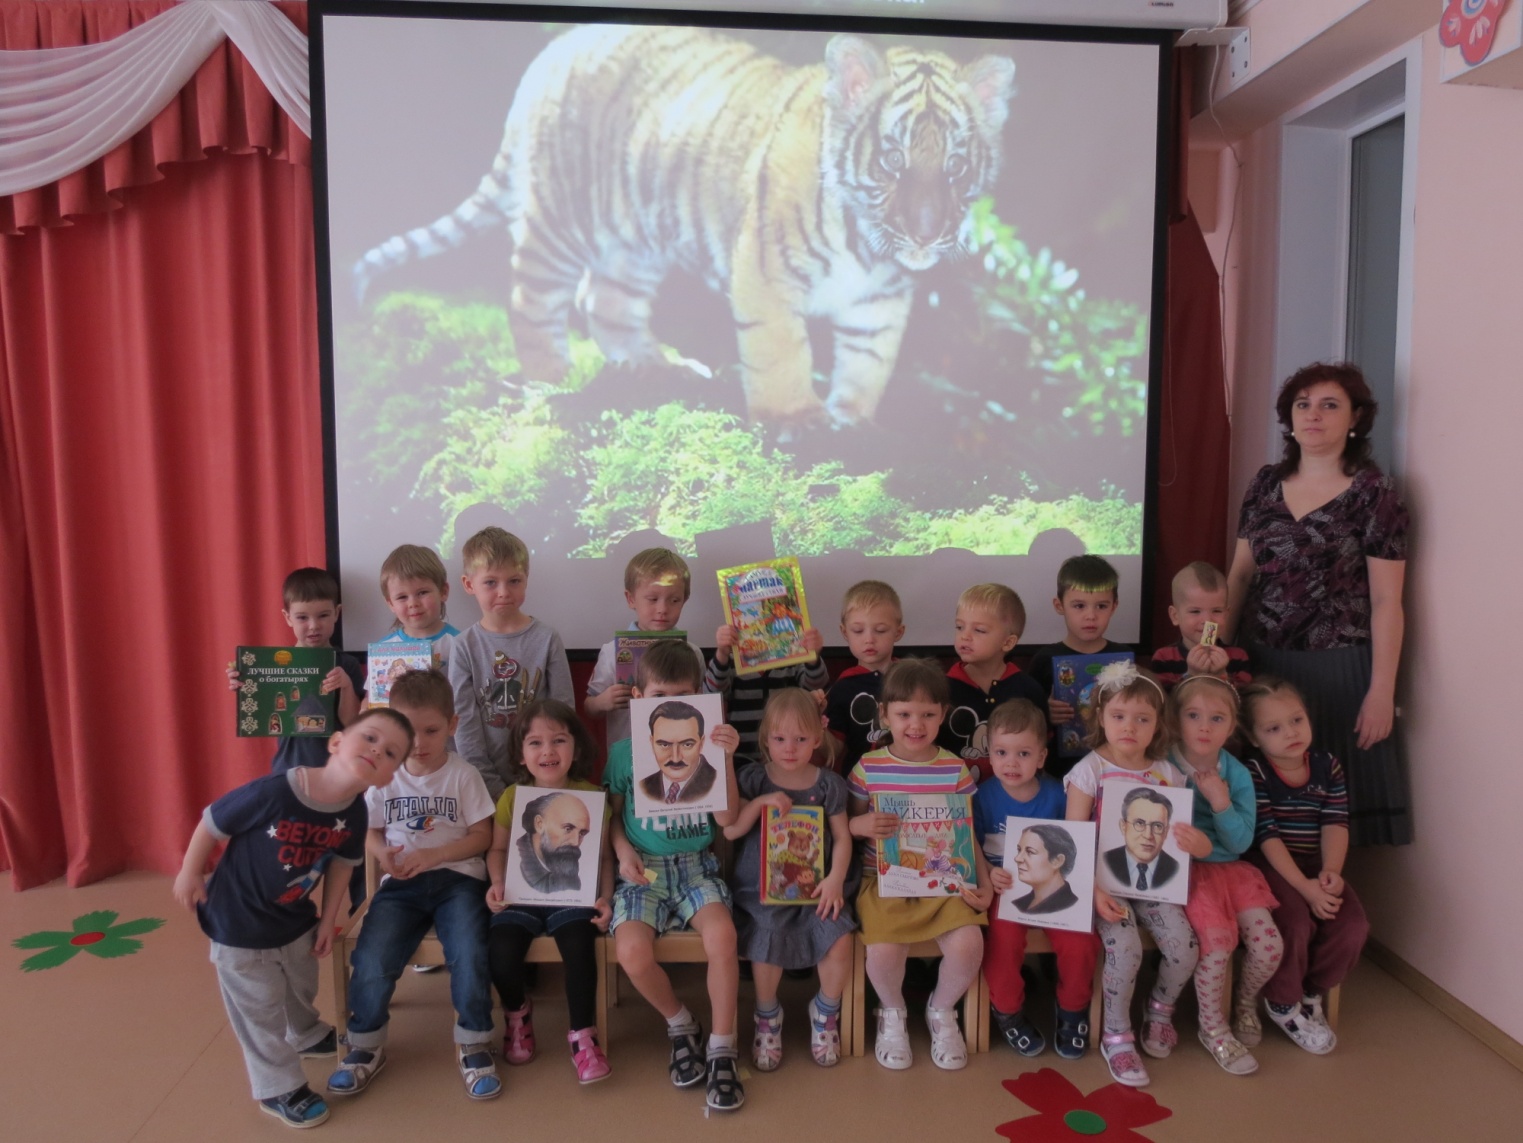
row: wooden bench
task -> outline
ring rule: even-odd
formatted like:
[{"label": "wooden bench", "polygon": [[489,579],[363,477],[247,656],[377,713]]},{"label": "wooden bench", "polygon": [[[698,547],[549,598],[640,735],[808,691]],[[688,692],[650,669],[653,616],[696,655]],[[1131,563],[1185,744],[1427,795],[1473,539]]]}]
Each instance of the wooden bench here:
[{"label": "wooden bench", "polygon": [[[332,964],[335,1004],[335,1026],[340,1037],[345,1035],[347,1029],[350,958],[363,927],[363,922],[378,885],[379,873],[376,862],[367,856],[365,867],[367,897],[356,912],[341,928],[333,943]],[[597,970],[595,1004],[596,1023],[599,1043],[608,1050],[608,978],[607,965],[614,960],[610,938],[598,937],[595,946]],[[446,962],[442,943],[431,928],[409,961],[411,965],[444,966]],[[561,960],[558,946],[551,936],[539,936],[531,942],[526,959],[528,964],[560,964]]]}]

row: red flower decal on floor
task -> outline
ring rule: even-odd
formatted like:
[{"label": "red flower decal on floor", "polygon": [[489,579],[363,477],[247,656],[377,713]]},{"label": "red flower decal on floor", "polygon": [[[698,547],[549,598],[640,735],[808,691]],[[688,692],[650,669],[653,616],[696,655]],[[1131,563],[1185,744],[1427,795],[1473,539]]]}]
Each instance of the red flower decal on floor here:
[{"label": "red flower decal on floor", "polygon": [[1507,0],[1449,0],[1439,23],[1440,40],[1446,47],[1460,47],[1464,61],[1472,67],[1486,60],[1491,50],[1502,11]]},{"label": "red flower decal on floor", "polygon": [[1039,1113],[1002,1124],[994,1130],[1014,1143],[1073,1143],[1078,1140],[1097,1139],[1112,1143],[1150,1143],[1133,1130],[1169,1118],[1172,1112],[1141,1091],[1113,1083],[1085,1095],[1055,1069],[1045,1068],[1002,1082],[1007,1091]]}]

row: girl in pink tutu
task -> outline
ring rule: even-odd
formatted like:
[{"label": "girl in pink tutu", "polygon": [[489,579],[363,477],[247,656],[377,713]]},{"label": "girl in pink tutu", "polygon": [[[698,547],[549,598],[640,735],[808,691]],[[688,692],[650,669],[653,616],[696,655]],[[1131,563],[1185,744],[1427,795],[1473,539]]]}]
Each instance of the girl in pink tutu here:
[{"label": "girl in pink tutu", "polygon": [[[1280,965],[1283,949],[1282,937],[1269,912],[1278,904],[1260,870],[1239,858],[1253,843],[1256,820],[1256,796],[1250,772],[1225,747],[1236,727],[1239,699],[1232,685],[1214,676],[1195,675],[1181,681],[1170,696],[1167,716],[1174,732],[1173,761],[1186,776],[1194,792],[1193,825],[1211,840],[1211,854],[1194,862],[1186,914],[1199,942],[1200,956],[1195,975],[1201,1042],[1224,1070],[1235,1075],[1249,1075],[1259,1067],[1249,1048],[1259,1043],[1263,1032],[1256,1011],[1257,996]],[[1230,1026],[1226,1016],[1224,995],[1232,952],[1241,939],[1245,954]]]}]

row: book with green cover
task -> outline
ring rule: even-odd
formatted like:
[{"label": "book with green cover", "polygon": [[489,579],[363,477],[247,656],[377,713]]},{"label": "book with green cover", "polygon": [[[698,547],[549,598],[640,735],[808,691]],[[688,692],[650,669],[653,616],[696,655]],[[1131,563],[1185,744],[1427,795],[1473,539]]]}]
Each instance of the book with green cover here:
[{"label": "book with green cover", "polygon": [[727,623],[737,628],[740,634],[733,652],[736,673],[743,675],[815,660],[816,654],[802,646],[802,635],[810,626],[807,604],[798,561],[793,556],[780,558],[719,570],[717,574]]},{"label": "book with green cover", "polygon": [[239,646],[234,660],[241,679],[236,693],[237,731],[238,737],[326,736],[339,729],[336,716],[335,695],[321,693],[322,681],[335,665],[337,652],[332,648],[310,648]]},{"label": "book with green cover", "polygon": [[785,815],[770,805],[765,808],[762,821],[760,895],[761,903],[769,905],[815,905],[814,892],[825,876],[825,812],[822,806],[796,805]]},{"label": "book with green cover", "polygon": [[633,630],[615,631],[615,683],[619,685],[633,685],[639,661],[644,652],[659,641],[671,639],[686,641],[687,633],[681,630],[653,631]]}]

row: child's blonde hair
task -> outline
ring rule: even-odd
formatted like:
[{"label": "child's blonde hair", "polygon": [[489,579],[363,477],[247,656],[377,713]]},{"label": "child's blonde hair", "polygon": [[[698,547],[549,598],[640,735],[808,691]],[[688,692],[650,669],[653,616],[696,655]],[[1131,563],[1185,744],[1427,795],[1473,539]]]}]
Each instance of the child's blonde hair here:
[{"label": "child's blonde hair", "polygon": [[484,569],[515,569],[528,574],[530,558],[528,548],[521,539],[499,527],[490,526],[480,530],[468,539],[462,547],[462,557],[464,572],[469,575]]},{"label": "child's blonde hair", "polygon": [[996,734],[1017,734],[1031,732],[1036,735],[1040,743],[1045,745],[1048,731],[1047,719],[1039,707],[1028,699],[1016,698],[1003,701],[990,713],[987,723],[987,735],[991,741]]},{"label": "child's blonde hair", "polygon": [[386,558],[381,567],[379,581],[383,600],[390,601],[389,581],[420,579],[433,583],[442,592],[447,591],[447,573],[441,558],[432,548],[412,544],[403,544],[394,549]]},{"label": "child's blonde hair", "polygon": [[1279,696],[1294,698],[1308,714],[1309,723],[1309,711],[1304,695],[1294,684],[1283,678],[1271,675],[1260,675],[1241,691],[1242,716],[1240,720],[1243,734],[1254,746],[1260,746],[1254,734],[1255,713],[1259,705],[1268,698]]},{"label": "child's blonde hair", "polygon": [[1183,709],[1189,697],[1196,692],[1213,695],[1223,702],[1232,717],[1235,730],[1239,719],[1240,702],[1236,687],[1214,675],[1190,675],[1175,686],[1168,700],[1166,717],[1171,730],[1176,736],[1180,736],[1180,720]]},{"label": "child's blonde hair", "polygon": [[892,586],[884,582],[876,580],[864,580],[856,583],[847,589],[842,601],[841,622],[845,623],[850,612],[857,610],[866,610],[880,606],[891,606],[902,624],[903,618],[902,604],[898,594]]},{"label": "child's blonde hair", "polygon": [[592,782],[598,749],[572,707],[558,700],[545,698],[532,700],[515,713],[507,744],[508,779],[510,784],[532,784],[531,776],[523,763],[524,740],[536,719],[541,718],[564,726],[573,739],[573,759],[567,775],[569,780]]},{"label": "child's blonde hair", "polygon": [[973,608],[992,611],[1019,640],[1026,624],[1026,611],[1018,594],[1006,585],[995,583],[982,583],[968,588],[960,594],[957,605],[958,609]]},{"label": "child's blonde hair", "polygon": [[894,661],[884,674],[879,699],[881,707],[896,702],[911,702],[921,698],[940,705],[944,708],[950,705],[950,692],[946,676],[940,665],[931,659],[911,657]]},{"label": "child's blonde hair", "polygon": [[823,720],[817,701],[806,691],[797,687],[786,687],[773,691],[767,699],[758,728],[758,747],[765,761],[771,761],[767,748],[767,739],[772,730],[791,721],[806,732],[814,732],[823,742],[825,734]]},{"label": "child's blonde hair", "polygon": [[1171,598],[1174,606],[1181,606],[1184,601],[1184,593],[1189,587],[1195,586],[1206,592],[1226,591],[1227,585],[1226,578],[1215,566],[1205,561],[1195,561],[1182,568],[1174,577],[1171,584]]},{"label": "child's blonde hair", "polygon": [[664,548],[648,548],[634,555],[626,565],[624,583],[626,592],[633,593],[644,583],[653,582],[664,585],[679,579],[684,591],[684,602],[691,597],[691,576],[689,566],[679,554]]},{"label": "child's blonde hair", "polygon": [[1117,672],[1110,684],[1097,680],[1088,706],[1084,712],[1084,721],[1089,732],[1086,743],[1093,750],[1107,743],[1103,722],[1104,708],[1117,699],[1143,700],[1155,711],[1155,732],[1144,753],[1150,761],[1167,758],[1173,737],[1169,724],[1165,717],[1166,699],[1161,683],[1151,671],[1126,664],[1129,669]]}]

